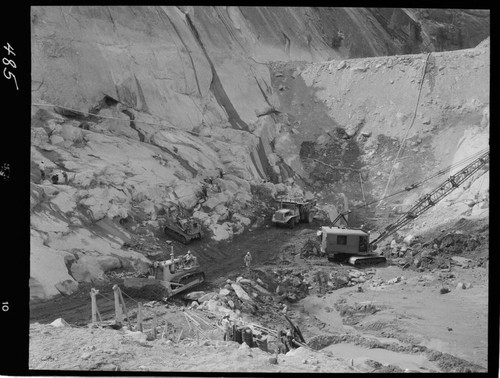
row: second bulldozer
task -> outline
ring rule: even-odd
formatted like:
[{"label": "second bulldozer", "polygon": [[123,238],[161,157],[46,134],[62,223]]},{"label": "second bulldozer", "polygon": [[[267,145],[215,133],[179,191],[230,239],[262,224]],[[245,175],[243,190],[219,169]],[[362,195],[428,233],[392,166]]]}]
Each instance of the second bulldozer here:
[{"label": "second bulldozer", "polygon": [[192,240],[201,239],[202,236],[201,225],[199,222],[192,218],[180,218],[178,209],[176,207],[172,207],[167,210],[166,218],[163,225],[164,232],[166,236],[172,239],[180,242],[184,244],[189,244]]}]

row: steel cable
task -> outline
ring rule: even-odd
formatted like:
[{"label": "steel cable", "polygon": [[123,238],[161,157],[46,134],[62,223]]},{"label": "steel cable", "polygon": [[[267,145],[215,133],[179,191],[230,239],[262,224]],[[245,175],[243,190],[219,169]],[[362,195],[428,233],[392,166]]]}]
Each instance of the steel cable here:
[{"label": "steel cable", "polygon": [[415,106],[415,110],[414,110],[412,119],[407,129],[401,145],[393,162],[387,183],[383,194],[383,198],[386,195],[387,191],[395,164],[398,159],[401,152],[403,148],[408,135],[410,129],[413,125],[417,112],[424,80],[429,57],[430,57],[431,53],[428,53],[422,70],[422,76],[419,88],[417,99]]},{"label": "steel cable", "polygon": [[[432,175],[424,179],[417,181],[409,186],[413,189],[417,188],[417,187],[426,182],[447,172],[452,169],[470,162],[476,159],[481,155],[487,152],[490,149],[488,148],[480,151],[458,162],[448,166],[438,171]],[[353,207],[353,209],[358,209],[366,207],[383,200],[408,191],[407,189],[403,189],[398,191],[381,198],[362,205]]]}]

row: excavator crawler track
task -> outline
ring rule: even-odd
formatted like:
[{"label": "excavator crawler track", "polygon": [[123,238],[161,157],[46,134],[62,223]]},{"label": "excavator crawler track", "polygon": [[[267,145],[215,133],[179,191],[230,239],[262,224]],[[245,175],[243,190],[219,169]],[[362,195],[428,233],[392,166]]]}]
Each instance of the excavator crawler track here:
[{"label": "excavator crawler track", "polygon": [[368,266],[386,263],[386,258],[382,256],[356,256],[348,258],[348,261],[350,265],[359,266]]}]

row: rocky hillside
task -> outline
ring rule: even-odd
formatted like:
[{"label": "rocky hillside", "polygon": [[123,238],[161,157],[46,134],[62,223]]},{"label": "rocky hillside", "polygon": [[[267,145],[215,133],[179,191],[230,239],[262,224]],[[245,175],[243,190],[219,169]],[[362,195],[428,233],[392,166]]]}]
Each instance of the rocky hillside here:
[{"label": "rocky hillside", "polygon": [[[202,222],[205,237],[223,241],[266,219],[266,208],[276,193],[303,191],[317,194],[332,216],[342,207],[379,197],[399,188],[487,147],[489,130],[489,42],[471,49],[489,35],[489,12],[344,8],[146,7],[32,7],[32,86],[31,260],[30,298],[45,299],[77,291],[78,283],[105,279],[104,272],[119,268],[144,270],[149,260],[145,252],[131,246],[150,241],[149,251],[163,248],[162,219],[168,206],[175,205]],[[480,193],[474,205],[458,213],[487,205],[488,178],[465,193]],[[215,177],[205,202],[199,200],[205,178]],[[47,178],[42,181],[37,164],[44,160]],[[393,161],[402,142],[406,147],[398,162]],[[452,48],[471,48],[458,51],[420,54]],[[324,164],[349,168],[339,173]],[[57,186],[49,179],[54,173],[60,176]]]}]

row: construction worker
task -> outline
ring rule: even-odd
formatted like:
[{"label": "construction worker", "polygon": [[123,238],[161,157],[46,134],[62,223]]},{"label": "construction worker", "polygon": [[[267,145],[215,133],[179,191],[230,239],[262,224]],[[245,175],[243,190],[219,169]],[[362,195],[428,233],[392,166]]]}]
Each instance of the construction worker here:
[{"label": "construction worker", "polygon": [[184,258],[185,262],[185,266],[187,267],[191,267],[194,261],[193,256],[190,250],[188,250],[188,251]]},{"label": "construction worker", "polygon": [[45,180],[45,168],[46,170],[45,164],[42,160],[39,164],[39,167],[41,175],[41,179],[42,181]]},{"label": "construction worker", "polygon": [[249,251],[248,251],[244,258],[244,261],[246,266],[248,270],[250,270],[250,266],[252,259],[252,257]]}]

